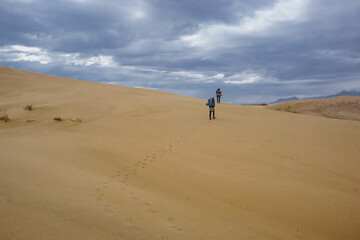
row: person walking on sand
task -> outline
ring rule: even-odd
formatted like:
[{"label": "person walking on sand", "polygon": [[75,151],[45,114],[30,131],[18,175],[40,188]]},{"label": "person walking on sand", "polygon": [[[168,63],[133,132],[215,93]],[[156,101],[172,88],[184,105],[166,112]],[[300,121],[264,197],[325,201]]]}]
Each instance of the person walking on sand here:
[{"label": "person walking on sand", "polygon": [[209,100],[208,98],[208,103],[205,104],[208,106],[209,106],[209,120],[211,120],[211,115],[213,115],[213,119],[215,119],[215,100],[212,96]]},{"label": "person walking on sand", "polygon": [[218,103],[220,103],[220,99],[222,95],[222,93],[219,87],[216,92],[217,102]]}]

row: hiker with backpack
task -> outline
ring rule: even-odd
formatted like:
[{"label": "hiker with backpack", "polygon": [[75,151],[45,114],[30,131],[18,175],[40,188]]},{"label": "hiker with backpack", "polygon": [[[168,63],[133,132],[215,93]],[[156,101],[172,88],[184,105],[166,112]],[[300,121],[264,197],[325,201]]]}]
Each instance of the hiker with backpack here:
[{"label": "hiker with backpack", "polygon": [[222,95],[222,93],[219,87],[216,92],[217,102],[218,103],[220,103],[220,99]]},{"label": "hiker with backpack", "polygon": [[208,98],[208,103],[205,104],[208,106],[209,106],[209,120],[211,120],[211,115],[213,115],[213,119],[215,119],[215,100],[212,96],[209,100]]}]

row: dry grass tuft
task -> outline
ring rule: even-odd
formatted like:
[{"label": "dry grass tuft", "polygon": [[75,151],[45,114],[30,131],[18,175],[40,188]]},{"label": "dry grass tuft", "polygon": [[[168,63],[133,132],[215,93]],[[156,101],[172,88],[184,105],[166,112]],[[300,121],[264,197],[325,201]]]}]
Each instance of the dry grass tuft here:
[{"label": "dry grass tuft", "polygon": [[54,117],[54,119],[52,120],[58,121],[62,121],[64,120],[60,117]]},{"label": "dry grass tuft", "polygon": [[[299,113],[296,109],[295,107],[290,106],[286,106],[284,110],[287,112],[295,113]],[[276,110],[280,111],[283,110],[281,108],[281,107]]]},{"label": "dry grass tuft", "polygon": [[10,119],[6,113],[5,115],[1,116],[0,117],[0,121],[3,121],[8,122]]},{"label": "dry grass tuft", "polygon": [[26,105],[26,106],[22,108],[25,110],[31,111],[33,109],[32,106],[33,105]]}]

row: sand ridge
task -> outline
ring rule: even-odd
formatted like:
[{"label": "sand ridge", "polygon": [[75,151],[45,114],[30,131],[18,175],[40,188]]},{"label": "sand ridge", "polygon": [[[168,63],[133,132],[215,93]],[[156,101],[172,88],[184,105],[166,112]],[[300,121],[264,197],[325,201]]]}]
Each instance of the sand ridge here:
[{"label": "sand ridge", "polygon": [[346,96],[342,97],[337,97],[325,99],[317,99],[301,100],[291,101],[268,105],[267,107],[274,110],[312,115],[325,117],[339,119],[360,121],[360,96]]},{"label": "sand ridge", "polygon": [[[355,239],[359,234],[360,198],[359,151],[360,133],[359,122],[316,117],[270,110],[263,107],[216,104],[216,119],[209,121],[206,101],[162,92],[68,79],[7,68],[0,68],[0,112],[9,114],[10,122],[0,121],[0,239],[224,239]],[[34,107],[31,111],[25,111],[23,107],[30,104]],[[65,121],[54,121],[53,117],[61,117]],[[70,121],[78,118],[82,121]]]}]

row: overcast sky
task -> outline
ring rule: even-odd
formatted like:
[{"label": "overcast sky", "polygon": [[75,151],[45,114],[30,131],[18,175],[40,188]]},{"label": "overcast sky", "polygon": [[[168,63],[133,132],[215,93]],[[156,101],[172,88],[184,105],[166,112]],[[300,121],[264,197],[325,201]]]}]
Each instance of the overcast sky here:
[{"label": "overcast sky", "polygon": [[360,90],[360,1],[356,0],[233,0],[53,0],[0,0],[0,65],[65,77],[136,87],[141,87],[206,99],[214,95],[218,87],[223,90],[223,101],[240,104],[270,102],[282,97],[294,96],[303,97],[332,94],[344,90]]}]

